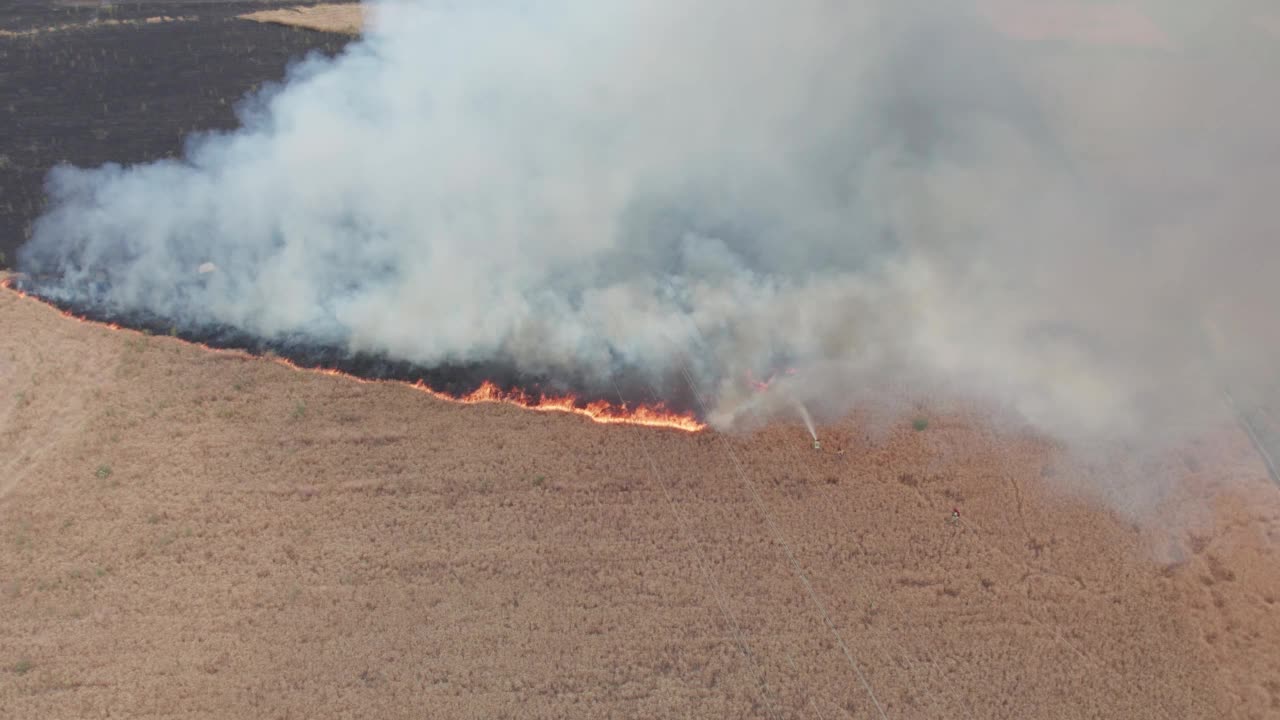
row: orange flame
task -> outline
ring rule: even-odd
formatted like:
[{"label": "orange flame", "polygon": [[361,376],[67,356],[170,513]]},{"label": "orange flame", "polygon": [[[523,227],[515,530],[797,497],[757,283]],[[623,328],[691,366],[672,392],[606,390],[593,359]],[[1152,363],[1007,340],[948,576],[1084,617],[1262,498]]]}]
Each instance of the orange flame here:
[{"label": "orange flame", "polygon": [[[507,404],[538,412],[554,412],[578,415],[600,424],[623,424],[672,429],[691,433],[703,430],[706,426],[691,415],[673,412],[661,404],[629,406],[625,404],[613,404],[602,400],[584,404],[574,395],[533,397],[519,389],[505,391],[488,380],[468,395],[457,396],[433,389],[420,380],[412,383],[398,380],[372,380],[331,368],[307,368],[279,356],[257,356],[244,351],[217,348],[202,343],[173,338],[175,341],[199,347],[208,352],[241,359],[268,360],[296,371],[322,374],[364,384],[379,383],[392,383],[406,386],[447,402],[471,405],[485,403]],[[144,335],[141,331],[122,327],[117,324],[89,320],[55,307],[62,316],[81,322],[120,331]],[[23,298],[53,307],[50,303],[15,287],[10,277],[2,277],[0,286]]]},{"label": "orange flame", "polygon": [[[772,373],[766,380],[762,381],[756,380],[754,374],[748,369],[744,375],[746,382],[754,388],[756,392],[765,392],[774,383],[778,376],[777,372]],[[792,376],[796,374],[795,368],[787,368],[782,373],[787,376]]]}]

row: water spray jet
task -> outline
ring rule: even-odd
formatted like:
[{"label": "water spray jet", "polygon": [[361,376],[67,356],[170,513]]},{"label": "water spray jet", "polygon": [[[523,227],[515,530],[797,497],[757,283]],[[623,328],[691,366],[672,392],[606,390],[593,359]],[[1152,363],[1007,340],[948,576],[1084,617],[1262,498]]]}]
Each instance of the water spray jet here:
[{"label": "water spray jet", "polygon": [[805,424],[807,429],[811,436],[813,448],[820,451],[821,447],[820,441],[817,435],[815,426],[809,413],[801,401],[792,398]]}]

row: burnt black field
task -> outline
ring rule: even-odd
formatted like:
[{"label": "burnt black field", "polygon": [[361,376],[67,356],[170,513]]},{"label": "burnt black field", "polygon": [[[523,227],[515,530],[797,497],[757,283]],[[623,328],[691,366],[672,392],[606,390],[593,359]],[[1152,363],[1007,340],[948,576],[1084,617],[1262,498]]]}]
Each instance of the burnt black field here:
[{"label": "burnt black field", "polygon": [[[108,163],[135,164],[181,155],[185,137],[193,132],[236,128],[236,104],[255,89],[283,79],[289,64],[313,52],[334,55],[350,41],[350,37],[242,20],[237,15],[276,6],[310,4],[305,2],[229,2],[214,0],[147,0],[119,3],[104,11],[97,2],[11,0],[0,7],[0,128],[0,268],[10,268],[45,205],[44,180],[49,169],[62,162],[91,167]],[[178,337],[214,347],[281,356],[303,367],[335,369],[364,378],[422,382],[435,390],[458,396],[469,394],[488,381],[507,391],[521,390],[533,400],[572,393],[587,403],[599,399],[618,404],[618,390],[595,386],[580,378],[531,376],[501,362],[446,365],[430,368],[321,345],[301,337],[260,338],[229,327],[178,328],[165,318],[55,301],[29,280],[16,283],[19,288],[79,317]],[[621,393],[627,404],[652,404],[654,389],[639,380],[621,383]],[[695,404],[689,391],[661,392],[671,410],[689,413]],[[172,22],[130,23],[160,16],[180,19]],[[94,21],[126,21],[114,25]]]},{"label": "burnt black field", "polygon": [[[185,0],[147,0],[116,3],[104,11],[96,2],[57,2],[53,0],[5,0],[0,3],[0,254],[0,267],[10,267],[45,204],[44,179],[49,169],[60,162],[93,167],[109,162],[132,164],[180,155],[185,136],[195,131],[230,129],[237,125],[234,109],[240,99],[263,84],[283,80],[288,64],[313,52],[335,55],[351,38],[237,19],[237,15],[286,3]],[[189,19],[183,21],[110,25],[93,20],[137,21],[159,16]],[[32,31],[67,25],[67,29]]]}]

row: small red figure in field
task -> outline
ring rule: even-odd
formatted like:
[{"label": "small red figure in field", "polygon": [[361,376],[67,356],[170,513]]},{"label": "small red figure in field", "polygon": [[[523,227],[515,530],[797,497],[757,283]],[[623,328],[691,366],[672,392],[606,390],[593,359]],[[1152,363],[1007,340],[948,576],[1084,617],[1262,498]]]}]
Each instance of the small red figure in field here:
[{"label": "small red figure in field", "polygon": [[953,524],[959,522],[960,518],[960,513],[957,508],[953,508],[949,521]]}]

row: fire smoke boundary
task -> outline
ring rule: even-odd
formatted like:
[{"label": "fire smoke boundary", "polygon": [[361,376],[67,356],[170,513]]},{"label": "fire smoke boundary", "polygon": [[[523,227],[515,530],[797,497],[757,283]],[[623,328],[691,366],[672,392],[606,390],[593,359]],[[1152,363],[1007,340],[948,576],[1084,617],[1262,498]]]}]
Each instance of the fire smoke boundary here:
[{"label": "fire smoke boundary", "polygon": [[47,297],[23,275],[0,276],[0,286],[24,298],[50,306],[66,317],[112,329],[152,336],[167,336],[211,352],[248,359],[268,360],[295,370],[340,377],[361,383],[392,383],[406,386],[444,401],[463,404],[499,403],[539,412],[555,412],[582,416],[601,424],[625,424],[677,430],[694,434],[708,427],[692,408],[690,399],[653,403],[635,399],[647,394],[641,381],[619,383],[623,393],[621,401],[606,400],[607,391],[587,391],[584,383],[518,372],[512,365],[498,362],[438,365],[430,368],[369,353],[351,353],[303,339],[266,339],[225,325],[198,329],[179,328],[163,318],[142,313],[119,313],[103,307],[79,306]]}]

